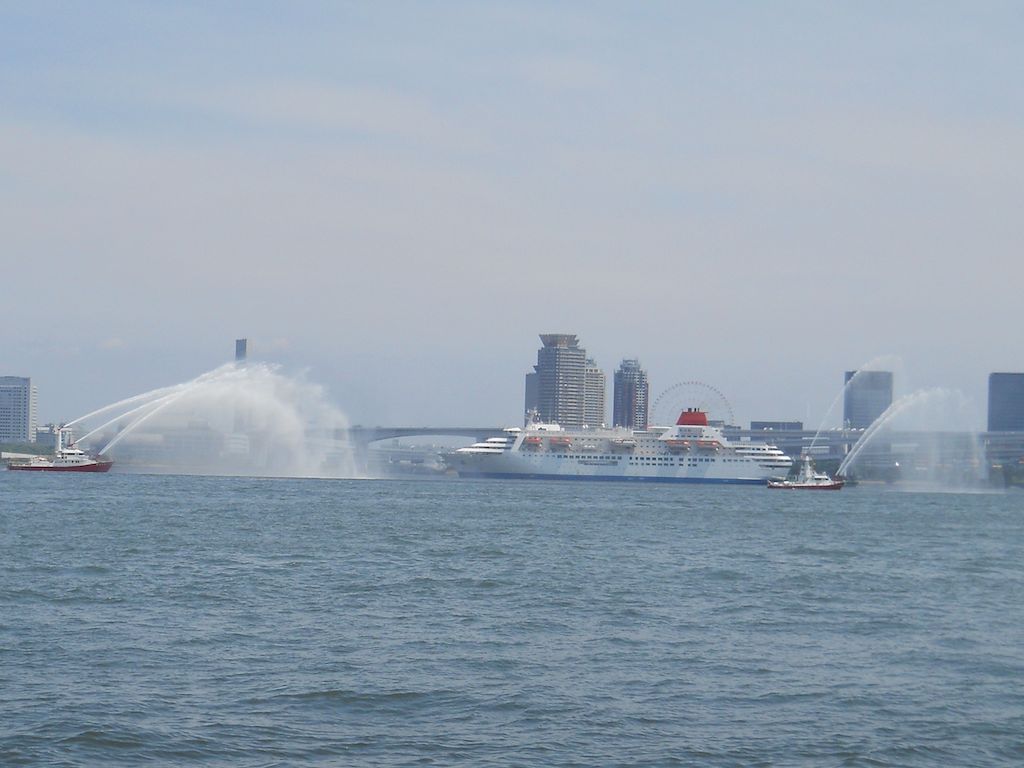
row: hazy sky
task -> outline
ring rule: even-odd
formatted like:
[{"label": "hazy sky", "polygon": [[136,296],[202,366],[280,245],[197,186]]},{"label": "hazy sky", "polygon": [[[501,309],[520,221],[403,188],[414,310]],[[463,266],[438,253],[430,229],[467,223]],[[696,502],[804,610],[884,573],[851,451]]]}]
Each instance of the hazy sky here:
[{"label": "hazy sky", "polygon": [[820,419],[843,382],[842,371],[886,353],[900,356],[899,389],[956,387],[975,400],[982,424],[989,371],[1024,370],[1021,299],[1024,281],[1024,7],[1019,3],[536,3],[0,2],[0,375],[31,375],[39,386],[41,419],[69,419],[106,402],[195,376],[232,357],[235,337],[249,336],[254,354],[320,381],[355,423],[515,423],[522,416],[523,376],[536,360],[539,332],[574,332],[609,375],[624,356],[640,357],[656,393],[679,380],[707,381],[729,396],[738,418]]}]

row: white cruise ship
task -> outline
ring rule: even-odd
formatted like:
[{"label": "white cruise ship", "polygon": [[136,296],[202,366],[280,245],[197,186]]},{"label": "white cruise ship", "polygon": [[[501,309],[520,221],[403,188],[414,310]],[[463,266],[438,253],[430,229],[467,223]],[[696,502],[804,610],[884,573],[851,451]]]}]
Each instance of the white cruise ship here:
[{"label": "white cruise ship", "polygon": [[709,426],[706,414],[698,410],[685,410],[673,427],[653,427],[640,431],[621,429],[588,429],[568,431],[555,424],[530,424],[525,429],[507,428],[503,434],[455,451],[446,456],[447,464],[462,477],[604,480],[752,484],[765,484],[769,479],[786,477],[792,465],[792,459],[775,446],[761,443],[727,441],[720,428]]}]

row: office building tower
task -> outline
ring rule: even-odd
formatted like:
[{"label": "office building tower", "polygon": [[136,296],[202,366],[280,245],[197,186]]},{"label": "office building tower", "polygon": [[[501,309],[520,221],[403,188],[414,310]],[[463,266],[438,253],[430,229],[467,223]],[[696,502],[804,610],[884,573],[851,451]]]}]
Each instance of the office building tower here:
[{"label": "office building tower", "polygon": [[539,390],[538,375],[535,371],[526,374],[525,379],[525,398],[524,405],[525,423],[529,423],[531,418],[539,414]]},{"label": "office building tower", "polygon": [[1007,431],[1024,431],[1024,373],[991,373],[989,377],[988,400],[988,432]]},{"label": "office building tower", "polygon": [[866,371],[845,371],[844,412],[844,426],[853,429],[867,429],[893,402],[893,373],[888,371]]},{"label": "office building tower", "polygon": [[585,426],[594,427],[604,426],[606,421],[606,375],[596,364],[594,360],[589,358],[585,360],[584,381],[584,405],[583,422]]},{"label": "office building tower", "polygon": [[30,378],[25,377],[5,376],[0,378],[0,442],[23,443],[34,442],[36,438],[37,418],[37,391]]},{"label": "office building tower", "polygon": [[[541,334],[542,346],[538,351],[535,371],[536,392],[535,401],[538,418],[543,422],[554,422],[568,428],[582,427],[584,422],[586,351],[580,347],[577,337],[571,334]],[[528,397],[532,381],[527,377]]]},{"label": "office building tower", "polygon": [[646,372],[637,359],[624,359],[614,374],[613,409],[613,425],[634,429],[647,429],[649,416],[649,385]]},{"label": "office building tower", "polygon": [[235,344],[235,362],[245,362],[247,358],[247,341],[246,337],[241,339],[236,339]]}]

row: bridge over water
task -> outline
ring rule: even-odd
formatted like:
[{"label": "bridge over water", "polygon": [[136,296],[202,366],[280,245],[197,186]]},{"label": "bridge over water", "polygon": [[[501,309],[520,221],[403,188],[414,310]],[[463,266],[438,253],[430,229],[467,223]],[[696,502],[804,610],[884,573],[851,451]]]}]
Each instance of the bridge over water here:
[{"label": "bridge over water", "polygon": [[468,426],[402,427],[374,426],[376,427],[354,426],[338,435],[338,437],[347,436],[349,443],[357,449],[365,450],[372,443],[384,440],[406,437],[423,437],[427,436],[450,437],[465,437],[474,442],[481,441],[488,437],[500,434],[504,427],[498,426],[488,426],[476,427]]}]

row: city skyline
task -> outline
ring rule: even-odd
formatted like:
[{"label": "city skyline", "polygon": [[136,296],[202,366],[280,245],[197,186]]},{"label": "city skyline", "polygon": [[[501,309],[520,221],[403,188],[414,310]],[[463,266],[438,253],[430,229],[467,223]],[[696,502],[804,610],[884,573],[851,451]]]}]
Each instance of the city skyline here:
[{"label": "city skyline", "polygon": [[[525,412],[527,421],[534,412],[543,421],[560,422],[567,427],[620,425],[616,416],[607,412],[609,385],[606,374],[582,346],[577,334],[550,333],[539,335],[543,345],[537,352],[538,363],[525,378]],[[896,403],[898,377],[893,372],[871,367],[882,361],[902,367],[901,361],[890,356],[882,356],[860,368],[843,372],[843,385],[819,427],[865,429]],[[978,411],[973,410],[964,418],[963,405],[974,406],[957,391],[934,388],[900,392],[901,399],[938,395],[952,403],[950,396],[956,395],[958,414],[949,416],[949,423],[931,425],[979,432],[1005,431],[1024,420],[1024,372],[993,372],[988,375],[988,396],[984,404],[984,424],[971,423]],[[24,421],[27,430],[32,423],[42,429],[68,420],[38,418],[37,389],[31,377],[0,376],[0,422]],[[610,399],[616,409],[639,406],[638,414],[648,411],[652,400],[647,373],[636,359],[623,358],[615,372]],[[762,416],[733,418],[735,427],[749,422],[750,429],[799,429],[797,421],[786,422]],[[700,382],[676,382],[653,397],[654,402],[681,386],[705,387],[719,399],[727,397],[714,387]],[[248,359],[248,338],[235,339],[235,365],[244,365]],[[623,398],[619,392],[633,387],[635,383],[641,384],[642,396],[635,403],[636,393]],[[841,400],[841,420],[830,419]],[[676,404],[685,407],[707,405],[696,401]],[[567,387],[572,390],[567,401],[564,392]],[[612,421],[597,420],[602,413]],[[541,379],[545,380],[543,405]],[[21,390],[31,395],[22,397]]]},{"label": "city skyline", "polygon": [[697,379],[726,392],[739,417],[820,422],[840,387],[835,375],[886,353],[903,359],[898,387],[959,389],[974,403],[983,426],[989,372],[1024,370],[1024,352],[1006,339],[1019,322],[1024,151],[1023,17],[1014,4],[850,6],[653,3],[637,14],[607,2],[582,6],[523,3],[344,6],[314,1],[283,15],[264,5],[150,4],[132,8],[101,1],[84,6],[13,5],[0,12],[5,61],[0,122],[0,305],[5,315],[2,370],[38,382],[41,421],[70,419],[99,405],[198,375],[226,361],[222,339],[249,336],[252,356],[308,373],[354,421],[518,423],[523,371],[537,328],[572,328],[604,372],[628,355],[646,362],[653,395],[675,382]]},{"label": "city skyline", "polygon": [[[771,398],[763,395],[759,399],[762,405],[760,410],[735,398],[732,391],[713,380],[697,377],[695,372],[683,370],[676,381],[663,381],[651,376],[650,401],[654,401],[672,387],[686,381],[697,381],[723,391],[735,409],[737,422],[760,420],[800,420],[817,426],[823,419],[825,428],[842,426],[842,408],[836,408],[833,401],[830,411],[829,402],[838,395],[843,395],[847,371],[844,366],[839,373],[833,372],[832,390],[828,390],[829,382],[819,391],[802,390],[806,407],[803,413],[792,412],[772,403]],[[68,393],[59,386],[67,379],[42,380],[33,375],[26,377],[34,380],[33,389],[42,392],[38,397],[38,424],[51,424],[66,421],[92,409],[147,390],[117,389],[117,382],[105,381],[102,371],[93,371],[91,377],[99,392],[108,386],[119,393],[116,397],[83,397],[80,391],[74,392],[75,398],[65,397]],[[511,401],[491,401],[477,412],[483,415],[473,419],[458,416],[459,409],[450,407],[457,401],[440,397],[429,401],[441,412],[453,414],[447,418],[447,423],[517,423],[523,416],[504,418],[486,415],[516,412],[515,402],[523,403],[522,379],[520,373],[518,386],[506,382],[497,389],[514,390]],[[961,389],[949,388],[962,393],[975,412],[972,417],[980,431],[985,429],[989,396],[989,377],[996,371],[985,371],[977,375],[978,383],[968,389],[975,394],[971,396]],[[389,423],[414,423],[415,419],[388,419],[374,414],[388,413],[391,409],[348,411],[344,403],[336,398],[336,390],[328,389],[330,396],[342,410],[349,414],[352,423],[382,424]],[[894,399],[925,387],[917,386],[918,379],[907,372],[905,364],[893,355],[883,355],[876,358],[896,363],[901,372],[894,379]],[[281,366],[284,371],[306,377],[319,368],[312,363],[296,367],[257,355],[258,360]],[[614,370],[617,364],[602,362],[588,351],[587,356],[601,371]],[[220,360],[210,355],[211,368],[230,359],[230,355],[221,355]],[[153,380],[154,388],[176,383],[168,379]],[[76,409],[71,411],[54,404],[60,402],[77,403]],[[810,380],[819,384],[825,375],[819,371]],[[789,387],[801,385],[790,376],[784,379]],[[193,376],[204,371],[182,365]],[[443,423],[446,419],[438,417],[421,422]],[[504,367],[510,369],[519,367],[505,360]],[[610,423],[611,415],[606,404],[606,420]],[[608,387],[606,382],[606,403],[610,401]],[[603,355],[609,360],[622,356]],[[864,365],[869,365],[874,361],[865,361]],[[431,408],[424,408],[422,412],[429,412]]]}]

